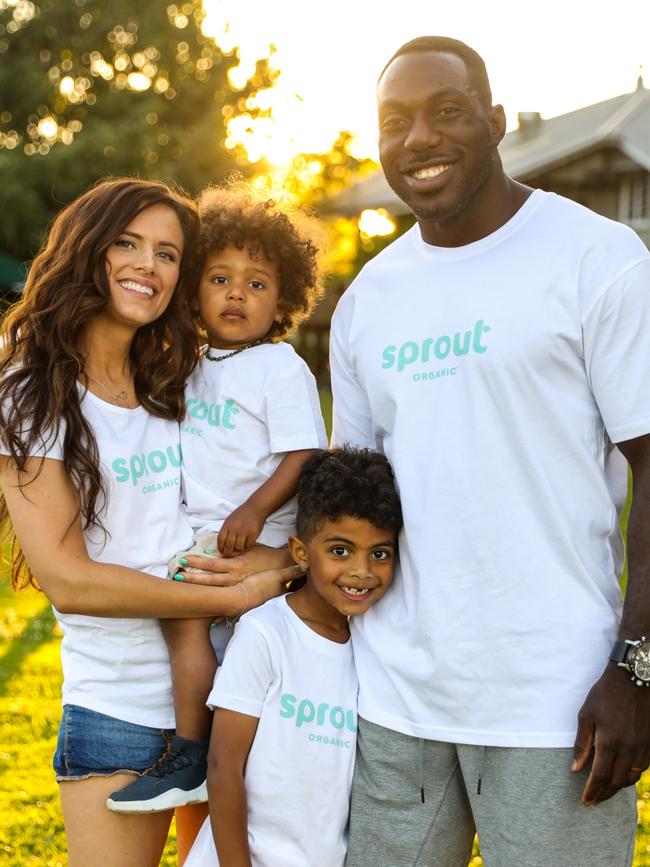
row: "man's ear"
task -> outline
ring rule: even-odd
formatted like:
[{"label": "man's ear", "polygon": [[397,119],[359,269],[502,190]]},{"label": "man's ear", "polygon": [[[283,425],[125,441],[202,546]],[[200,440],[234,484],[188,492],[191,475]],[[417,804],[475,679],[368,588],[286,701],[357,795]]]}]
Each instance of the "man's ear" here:
[{"label": "man's ear", "polygon": [[303,542],[298,537],[290,536],[288,540],[288,545],[289,551],[295,563],[305,570],[308,569],[309,563],[306,548]]},{"label": "man's ear", "polygon": [[504,110],[502,105],[498,104],[490,108],[488,114],[492,141],[495,146],[501,142],[506,133],[506,119]]}]

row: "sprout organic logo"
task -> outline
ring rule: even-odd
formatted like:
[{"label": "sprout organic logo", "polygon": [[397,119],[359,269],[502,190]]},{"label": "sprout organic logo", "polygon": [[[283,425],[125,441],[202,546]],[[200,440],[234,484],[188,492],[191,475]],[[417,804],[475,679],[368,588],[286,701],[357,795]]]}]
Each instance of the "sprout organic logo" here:
[{"label": "sprout organic logo", "polygon": [[[155,477],[171,469],[180,469],[182,460],[180,446],[176,445],[161,449],[153,450],[147,453],[134,454],[129,457],[116,458],[112,463],[115,481],[119,483],[125,483],[130,481],[133,486],[139,485],[140,479],[155,481]],[[166,487],[179,486],[179,473],[177,472],[163,483],[158,483],[154,486],[156,490]]]},{"label": "sprout organic logo", "polygon": [[[407,341],[399,345],[389,345],[384,348],[382,354],[382,369],[394,369],[396,373],[401,373],[412,365],[417,364],[419,368],[427,364],[431,364],[448,359],[457,358],[473,353],[480,354],[487,352],[488,348],[484,342],[485,335],[492,330],[481,318],[472,328],[464,331],[458,331],[450,335],[444,334],[437,337],[429,337],[421,341]],[[451,375],[455,375],[455,368],[444,368]],[[414,378],[420,379],[420,375],[414,375]],[[422,378],[427,378],[426,374],[422,374]]]}]

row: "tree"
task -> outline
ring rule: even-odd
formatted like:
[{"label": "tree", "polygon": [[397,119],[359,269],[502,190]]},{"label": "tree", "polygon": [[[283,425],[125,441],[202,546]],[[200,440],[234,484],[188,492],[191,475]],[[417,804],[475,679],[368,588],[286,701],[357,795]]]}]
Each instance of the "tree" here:
[{"label": "tree", "polygon": [[360,245],[366,252],[373,249],[371,241],[360,233],[357,219],[333,218],[328,210],[328,200],[334,198],[352,184],[377,169],[377,164],[371,159],[354,155],[354,135],[348,131],[341,131],[328,151],[296,154],[286,166],[274,167],[261,160],[254,166],[255,172],[252,182],[263,193],[290,206],[299,206],[327,218],[324,222],[329,240],[323,262],[324,267],[333,279],[348,277],[354,272],[360,253]]},{"label": "tree", "polygon": [[280,194],[290,202],[297,203],[304,207],[317,210],[325,200],[342,192],[350,185],[366,175],[376,170],[376,163],[368,158],[355,156],[353,152],[354,136],[348,131],[341,131],[328,152],[296,154],[288,164],[281,168],[275,168],[260,161],[256,170],[256,181],[263,189],[266,185],[274,194]]},{"label": "tree", "polygon": [[200,0],[170,6],[155,0],[101,2],[97,0],[0,0],[0,179],[5,216],[0,227],[0,250],[22,259],[31,257],[40,246],[43,230],[59,209],[104,175],[132,175],[161,178],[179,184],[191,192],[245,164],[242,150],[224,148],[228,120],[239,113],[252,113],[250,96],[260,89],[271,86],[276,75],[266,58],[258,61],[256,72],[241,92],[233,89],[227,72],[239,62],[235,52],[226,56],[201,30],[203,12]]}]

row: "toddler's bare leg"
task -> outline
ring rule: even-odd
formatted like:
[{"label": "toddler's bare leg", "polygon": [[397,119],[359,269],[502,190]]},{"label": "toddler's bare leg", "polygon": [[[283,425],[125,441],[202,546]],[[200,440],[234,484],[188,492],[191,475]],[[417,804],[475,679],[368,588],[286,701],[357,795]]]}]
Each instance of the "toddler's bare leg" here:
[{"label": "toddler's bare leg", "polygon": [[176,734],[186,739],[199,740],[209,737],[212,721],[212,715],[205,703],[212,687],[217,662],[209,637],[210,620],[203,619],[161,620],[162,629],[170,651],[174,701],[176,720]]}]

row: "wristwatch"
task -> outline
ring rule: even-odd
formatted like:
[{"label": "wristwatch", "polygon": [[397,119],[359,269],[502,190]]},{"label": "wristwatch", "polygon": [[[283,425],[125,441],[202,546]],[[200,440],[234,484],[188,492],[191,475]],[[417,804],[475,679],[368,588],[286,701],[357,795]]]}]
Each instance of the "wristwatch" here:
[{"label": "wristwatch", "polygon": [[619,640],[615,642],[610,656],[610,660],[631,673],[631,680],[638,686],[650,686],[650,641],[644,636],[639,640]]}]

